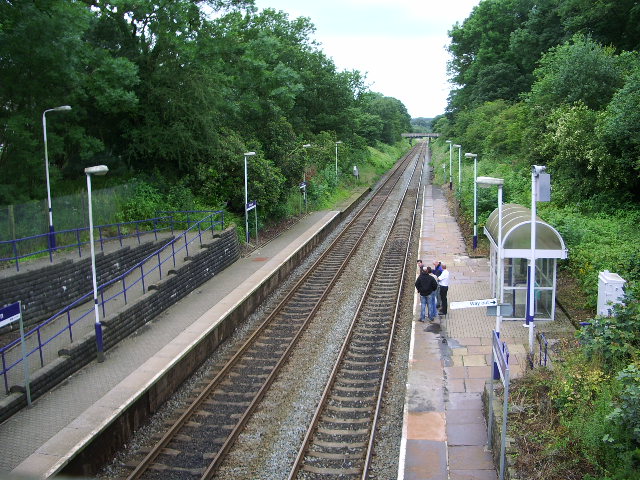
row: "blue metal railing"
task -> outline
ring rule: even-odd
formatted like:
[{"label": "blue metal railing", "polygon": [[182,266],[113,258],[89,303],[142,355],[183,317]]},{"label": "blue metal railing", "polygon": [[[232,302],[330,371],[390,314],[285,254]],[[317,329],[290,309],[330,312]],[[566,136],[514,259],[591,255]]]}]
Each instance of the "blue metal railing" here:
[{"label": "blue metal railing", "polygon": [[[121,246],[124,239],[136,237],[140,244],[142,235],[153,234],[156,241],[158,240],[158,233],[168,231],[173,235],[175,230],[186,230],[196,221],[192,217],[196,214],[214,214],[222,211],[191,210],[176,212],[159,212],[156,218],[127,222],[109,224],[94,226],[100,251],[104,251],[104,242],[118,240]],[[16,271],[20,270],[19,265],[20,261],[35,256],[48,253],[51,263],[55,252],[77,250],[78,256],[82,258],[82,246],[89,244],[89,227],[75,229],[55,231],[55,247],[51,248],[49,240],[51,236],[49,232],[19,239],[0,241],[0,262],[10,262],[15,263]],[[175,228],[183,224],[185,228]],[[216,222],[211,218],[210,223]]]},{"label": "blue metal railing", "polygon": [[[224,229],[224,211],[210,212],[204,219],[197,221],[180,234],[122,274],[98,287],[99,302],[103,319],[107,314],[107,304],[120,296],[126,305],[128,301],[127,295],[134,288],[140,288],[143,295],[148,290],[145,280],[152,274],[158,274],[158,279],[162,279],[162,268],[168,261],[175,268],[177,254],[184,253],[188,258],[190,246],[197,242],[202,246],[202,235],[211,230],[212,236],[217,225]],[[84,332],[92,331],[93,323],[89,324],[89,320],[83,321],[88,318],[92,321],[93,301],[88,309],[80,312],[74,311],[94,298],[92,290],[25,334],[25,340],[28,344],[26,358],[38,354],[40,368],[46,364],[46,353],[51,354],[55,359],[60,346],[52,342],[68,333],[68,342],[73,343],[74,327],[78,330],[85,326]],[[21,339],[19,338],[0,349],[1,372],[6,393],[9,394],[9,373],[23,361],[20,349]],[[115,293],[106,291],[115,287]],[[188,213],[198,213],[196,210]],[[52,351],[45,351],[48,347]]]}]

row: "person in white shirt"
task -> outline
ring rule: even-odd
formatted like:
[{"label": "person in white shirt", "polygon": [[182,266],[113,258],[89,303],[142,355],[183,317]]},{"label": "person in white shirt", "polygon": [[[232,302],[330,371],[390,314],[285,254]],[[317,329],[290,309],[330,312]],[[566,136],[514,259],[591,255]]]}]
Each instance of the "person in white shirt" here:
[{"label": "person in white shirt", "polygon": [[447,297],[449,285],[449,272],[445,264],[442,264],[442,272],[438,278],[438,281],[440,289],[440,298],[441,308],[439,313],[442,315],[447,315],[448,308]]}]

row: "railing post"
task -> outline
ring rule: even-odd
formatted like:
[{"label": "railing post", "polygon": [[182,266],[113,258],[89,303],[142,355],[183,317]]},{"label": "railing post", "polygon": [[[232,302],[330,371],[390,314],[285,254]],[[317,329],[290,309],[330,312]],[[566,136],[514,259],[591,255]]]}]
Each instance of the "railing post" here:
[{"label": "railing post", "polygon": [[143,292],[143,294],[146,293],[145,283],[144,280],[144,275],[143,266],[141,263],[140,267],[141,277],[141,281]]},{"label": "railing post", "polygon": [[106,310],[104,298],[104,290],[102,287],[100,290],[100,296],[102,308],[102,312],[103,318],[106,317]]},{"label": "railing post", "polygon": [[76,229],[76,238],[78,249],[80,259],[82,256],[82,251],[80,233],[80,229]]},{"label": "railing post", "polygon": [[124,295],[125,306],[127,303],[127,292],[125,280],[126,280],[125,276],[123,276],[122,279],[123,297]]},{"label": "railing post", "polygon": [[156,241],[158,240],[157,231],[157,218],[154,218],[153,221],[154,236]]},{"label": "railing post", "polygon": [[158,263],[159,277],[160,281],[162,279],[161,262],[160,251],[158,251],[157,255]]},{"label": "railing post", "polygon": [[7,395],[9,394],[8,379],[6,367],[6,362],[5,353],[3,350],[2,355],[2,364],[4,380],[5,388],[5,392]]},{"label": "railing post", "polygon": [[42,349],[42,345],[40,329],[38,326],[37,332],[38,346],[39,354],[41,365],[41,367],[44,367],[44,361]]},{"label": "railing post", "polygon": [[141,243],[140,238],[140,236],[138,224],[136,221],[136,233],[139,245]]},{"label": "railing post", "polygon": [[16,263],[16,269],[19,273],[19,261],[17,247],[17,243],[14,239],[12,242],[14,254],[14,256]]},{"label": "railing post", "polygon": [[67,320],[69,332],[70,342],[73,342],[73,337],[71,319],[70,310],[67,310]]},{"label": "railing post", "polygon": [[99,238],[101,249],[102,252],[104,252],[104,245],[102,233],[102,227],[100,226],[98,226]]},{"label": "railing post", "polygon": [[117,229],[119,242],[121,247],[123,246],[122,239],[121,228],[121,224],[117,224]]}]

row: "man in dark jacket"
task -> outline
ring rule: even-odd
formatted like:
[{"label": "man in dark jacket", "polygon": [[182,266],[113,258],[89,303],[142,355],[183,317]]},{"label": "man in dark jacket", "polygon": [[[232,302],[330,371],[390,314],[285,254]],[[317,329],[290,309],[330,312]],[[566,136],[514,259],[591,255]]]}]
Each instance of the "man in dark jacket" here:
[{"label": "man in dark jacket", "polygon": [[[427,307],[428,297],[438,288],[438,284],[435,278],[429,273],[430,267],[424,266],[414,285],[420,295],[421,304],[420,321],[424,323]],[[432,312],[429,310],[429,321],[433,321]]]}]

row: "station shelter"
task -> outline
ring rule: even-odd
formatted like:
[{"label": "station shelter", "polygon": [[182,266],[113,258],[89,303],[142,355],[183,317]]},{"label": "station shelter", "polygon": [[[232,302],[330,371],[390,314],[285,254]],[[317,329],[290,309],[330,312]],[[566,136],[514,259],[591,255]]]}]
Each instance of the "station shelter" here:
[{"label": "station shelter", "polygon": [[[525,320],[527,292],[527,269],[531,254],[531,209],[515,204],[504,204],[502,208],[502,245],[498,245],[499,233],[499,209],[495,209],[490,215],[483,230],[490,242],[491,292],[503,305],[511,305],[512,314],[503,316],[503,320]],[[536,216],[535,263],[535,284],[534,291],[536,320],[553,320],[555,313],[556,281],[557,259],[567,259],[567,250],[559,231]],[[502,267],[499,273],[499,263]],[[499,255],[502,261],[498,261]]]}]

